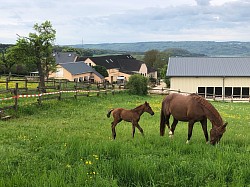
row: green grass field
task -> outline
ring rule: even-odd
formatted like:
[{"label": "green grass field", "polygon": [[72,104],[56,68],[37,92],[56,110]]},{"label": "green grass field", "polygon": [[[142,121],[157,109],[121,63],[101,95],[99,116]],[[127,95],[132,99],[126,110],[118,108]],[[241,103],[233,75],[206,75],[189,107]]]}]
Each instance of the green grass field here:
[{"label": "green grass field", "polygon": [[[114,96],[110,94],[97,97],[82,97],[77,100],[72,99],[65,101],[45,101],[42,106],[29,103],[20,106],[15,118],[8,121],[0,121],[0,186],[49,186],[53,187],[100,186],[179,186],[233,186],[250,186],[250,118],[249,114],[250,108],[250,103],[229,103],[213,102],[225,121],[229,123],[227,130],[218,146],[207,145],[199,122],[194,127],[193,134],[190,145],[185,144],[187,137],[187,123],[179,123],[176,128],[175,136],[171,141],[167,136],[159,137],[160,108],[163,96],[132,96],[125,93],[121,93]],[[111,131],[110,124],[113,119],[105,117],[110,108],[120,107],[131,109],[141,104],[147,100],[155,112],[154,117],[146,113],[141,116],[140,124],[145,133],[144,139],[136,129],[135,139],[131,139],[131,123],[122,122],[116,127],[117,138],[114,142],[111,138]],[[211,129],[210,121],[207,129]]]}]

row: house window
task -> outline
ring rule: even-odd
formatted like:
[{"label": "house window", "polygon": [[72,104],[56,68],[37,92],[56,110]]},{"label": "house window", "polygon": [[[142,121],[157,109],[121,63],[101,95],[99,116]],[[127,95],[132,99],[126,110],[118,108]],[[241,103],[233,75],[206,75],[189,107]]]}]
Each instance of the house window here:
[{"label": "house window", "polygon": [[83,77],[79,77],[79,82],[83,82]]},{"label": "house window", "polygon": [[74,82],[78,82],[78,78],[74,78]]},{"label": "house window", "polygon": [[93,83],[94,83],[94,80],[95,82],[94,76],[90,76],[89,79],[90,82]]},{"label": "house window", "polygon": [[90,68],[91,67],[91,63],[89,63]]},{"label": "house window", "polygon": [[63,68],[57,68],[56,75],[56,77],[63,77]]},{"label": "house window", "polygon": [[84,81],[89,81],[89,76],[84,76]]},{"label": "house window", "polygon": [[242,98],[249,98],[249,87],[242,87]]},{"label": "house window", "polygon": [[239,87],[234,87],[233,90],[233,97],[236,98],[240,98],[241,96],[241,88]]}]

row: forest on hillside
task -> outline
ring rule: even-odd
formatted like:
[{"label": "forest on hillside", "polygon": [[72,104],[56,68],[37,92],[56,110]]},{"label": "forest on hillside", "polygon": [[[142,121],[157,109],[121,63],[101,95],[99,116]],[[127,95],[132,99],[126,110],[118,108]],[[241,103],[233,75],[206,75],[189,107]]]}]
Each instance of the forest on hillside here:
[{"label": "forest on hillside", "polygon": [[250,56],[250,42],[243,42],[233,41],[227,42],[205,41],[169,41],[165,42],[161,41],[159,42],[148,42],[126,43],[114,43],[92,44],[85,44],[73,45],[72,47],[80,48],[97,49],[116,51],[125,52],[143,52],[155,49],[161,51],[167,50],[172,48],[176,48],[180,49],[187,50],[191,53],[198,54],[203,54],[207,56],[217,56],[215,57],[224,56],[234,57]]}]

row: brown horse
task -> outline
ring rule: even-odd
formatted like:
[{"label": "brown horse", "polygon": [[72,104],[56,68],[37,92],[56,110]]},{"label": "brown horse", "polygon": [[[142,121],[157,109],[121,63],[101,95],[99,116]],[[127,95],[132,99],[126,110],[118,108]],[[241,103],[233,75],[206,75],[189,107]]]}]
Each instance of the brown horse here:
[{"label": "brown horse", "polygon": [[111,113],[112,113],[114,119],[112,123],[111,122],[112,134],[114,140],[116,137],[116,133],[115,128],[117,124],[123,120],[132,123],[132,137],[134,137],[135,129],[135,127],[137,127],[143,136],[143,130],[138,123],[140,119],[140,116],[145,112],[150,113],[148,114],[154,115],[154,111],[151,108],[149,104],[150,103],[145,102],[145,103],[133,109],[129,110],[128,110],[121,108],[112,109],[107,113],[107,117],[109,118]]},{"label": "brown horse", "polygon": [[[188,136],[187,143],[189,143],[192,133],[194,123],[199,121],[201,123],[205,138],[207,142],[209,141],[208,137],[207,126],[207,117],[211,121],[212,125],[212,129],[210,131],[210,144],[214,145],[219,142],[223,134],[226,130],[227,123],[224,124],[222,119],[220,115],[213,105],[211,104],[205,99],[200,96],[193,94],[185,96],[180,94],[173,93],[167,96],[162,102],[161,114],[160,129],[160,135],[163,136],[165,132],[166,123],[170,131],[169,132],[170,137],[172,137],[174,133],[178,121],[188,122]],[[172,114],[173,118],[173,122],[170,129],[169,123],[169,119]]]}]

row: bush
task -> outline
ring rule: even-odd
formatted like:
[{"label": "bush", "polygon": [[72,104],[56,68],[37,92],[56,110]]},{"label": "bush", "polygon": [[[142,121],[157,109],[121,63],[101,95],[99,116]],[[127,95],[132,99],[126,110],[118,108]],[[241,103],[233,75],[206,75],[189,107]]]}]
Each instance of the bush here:
[{"label": "bush", "polygon": [[131,94],[138,95],[147,95],[148,91],[148,78],[141,76],[143,75],[135,74],[130,77],[128,82],[126,86],[129,90],[130,95]]}]

